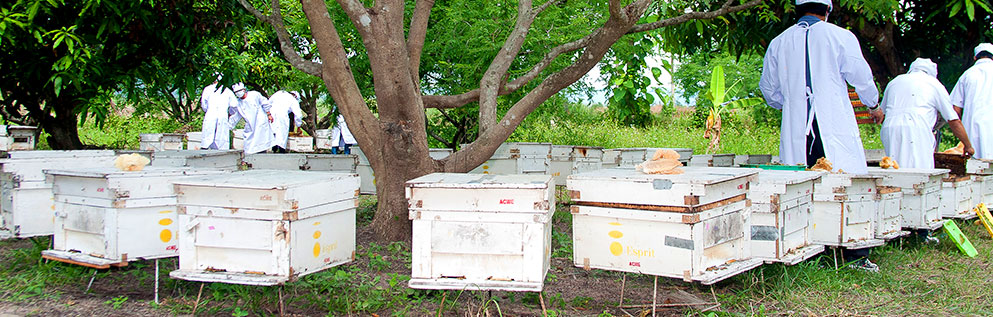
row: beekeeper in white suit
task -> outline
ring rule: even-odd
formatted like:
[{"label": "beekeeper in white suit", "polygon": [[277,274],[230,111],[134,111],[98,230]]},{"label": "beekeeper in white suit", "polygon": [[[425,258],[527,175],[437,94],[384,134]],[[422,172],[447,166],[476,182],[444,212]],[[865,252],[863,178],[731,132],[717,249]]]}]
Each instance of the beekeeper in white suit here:
[{"label": "beekeeper in white suit", "polygon": [[226,150],[230,148],[230,138],[229,134],[230,128],[228,122],[230,110],[236,109],[238,104],[237,99],[231,89],[218,85],[218,81],[222,77],[218,76],[214,82],[203,89],[201,96],[201,106],[205,114],[202,124],[202,138],[200,146],[201,149],[219,149]]},{"label": "beekeeper in white suit", "polygon": [[797,0],[797,10],[801,17],[796,25],[789,28],[771,42],[766,52],[760,87],[769,105],[783,111],[781,131],[780,154],[782,163],[791,165],[806,164],[811,167],[818,158],[826,157],[832,162],[835,169],[854,174],[867,174],[866,160],[853,108],[849,98],[847,85],[854,86],[863,104],[873,110],[877,107],[878,91],[874,83],[870,68],[864,59],[858,41],[852,32],[827,22],[827,16],[832,8],[831,0]]},{"label": "beekeeper in white suit", "polygon": [[238,83],[233,86],[234,93],[238,100],[237,110],[231,117],[229,121],[230,126],[233,127],[244,118],[245,123],[244,136],[245,140],[244,145],[244,154],[252,154],[267,151],[272,145],[274,137],[270,125],[272,118],[269,114],[269,110],[270,106],[268,100],[257,91],[248,91],[243,83]]},{"label": "beekeeper in white suit", "polygon": [[[357,143],[354,137],[349,130],[343,116],[339,114],[337,117],[337,125],[332,130],[332,154],[350,154],[349,146]],[[343,148],[343,150],[339,150],[339,146]]]},{"label": "beekeeper in white suit", "polygon": [[272,150],[278,153],[285,153],[287,148],[288,136],[290,128],[290,123],[289,112],[294,114],[294,123],[295,127],[300,127],[303,123],[303,112],[300,107],[299,103],[300,99],[298,92],[289,92],[284,90],[280,90],[268,98],[271,105],[270,112],[273,118],[271,125],[274,135]]},{"label": "beekeeper in white suit", "polygon": [[964,145],[964,153],[970,155],[974,153],[971,143],[961,122],[952,105],[945,87],[937,79],[937,65],[929,59],[919,58],[912,63],[908,73],[897,76],[887,86],[880,106],[885,118],[882,126],[881,137],[887,156],[891,157],[903,168],[934,168],[934,158],[935,140],[932,134],[932,127],[936,124],[938,114],[947,121],[953,134],[961,140]]},{"label": "beekeeper in white suit", "polygon": [[993,44],[983,42],[974,49],[975,64],[966,71],[959,79],[952,91],[950,97],[955,110],[961,117],[964,126],[972,145],[975,149],[975,157],[983,159],[993,159],[993,112]]}]

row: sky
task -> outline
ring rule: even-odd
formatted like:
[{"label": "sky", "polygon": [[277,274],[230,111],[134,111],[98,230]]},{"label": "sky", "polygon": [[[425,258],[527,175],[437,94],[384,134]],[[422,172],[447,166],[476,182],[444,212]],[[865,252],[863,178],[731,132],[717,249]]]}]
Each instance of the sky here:
[{"label": "sky", "polygon": [[[591,100],[579,100],[587,104],[606,104],[607,92],[606,87],[606,83],[601,77],[599,64],[597,65],[580,80],[590,85],[596,89]],[[661,85],[652,78],[652,84],[648,90],[653,96],[655,88],[664,87],[664,91],[672,90],[671,83],[672,83],[671,74],[662,66],[661,59],[669,57],[658,54],[654,54],[649,56],[646,62],[648,66],[644,71],[645,76],[652,77],[651,70],[652,67],[657,67],[663,71],[660,77],[662,81]],[[660,100],[659,96],[655,96],[657,101]]]}]

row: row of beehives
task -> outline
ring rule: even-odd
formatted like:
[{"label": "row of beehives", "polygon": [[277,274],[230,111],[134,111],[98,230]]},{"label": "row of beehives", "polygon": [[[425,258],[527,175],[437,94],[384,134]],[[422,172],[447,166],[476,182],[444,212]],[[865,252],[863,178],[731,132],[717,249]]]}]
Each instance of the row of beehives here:
[{"label": "row of beehives", "polygon": [[[170,150],[191,149],[199,149],[199,145],[202,140],[202,132],[189,132],[184,134],[178,133],[161,133],[141,134],[139,150]],[[316,150],[330,150],[332,147],[331,130],[327,129],[315,130],[315,136],[289,136],[287,142],[287,150],[294,152],[313,152]],[[233,138],[231,142],[232,149],[241,150],[244,148],[244,129],[231,130]]]},{"label": "row of beehives", "polygon": [[[131,261],[180,256],[179,270],[170,273],[174,277],[188,280],[270,285],[281,283],[292,277],[307,274],[352,260],[355,246],[355,214],[359,180],[356,174],[309,170],[304,172],[284,159],[294,155],[282,155],[275,161],[249,157],[259,164],[273,166],[294,166],[285,170],[259,169],[237,172],[242,153],[236,151],[155,151],[153,164],[140,171],[122,171],[112,167],[115,151],[32,151],[12,153],[12,158],[0,160],[4,199],[2,232],[9,237],[53,235],[52,249],[43,251],[43,258],[96,268],[126,265]],[[346,168],[353,171],[358,158],[353,155],[336,156],[352,161]]]},{"label": "row of beehives", "polygon": [[[970,219],[973,203],[993,203],[993,183],[988,179],[993,172],[987,162],[977,161],[987,166],[971,175],[948,177],[948,170],[884,170],[874,167],[869,175],[834,174],[800,171],[768,171],[739,168],[686,167],[682,175],[646,175],[629,168],[611,168],[568,176],[567,185],[572,203],[573,259],[577,267],[649,274],[711,284],[769,262],[794,264],[822,252],[826,246],[854,249],[874,247],[909,233],[903,230],[935,230],[943,224],[942,217]],[[549,265],[552,214],[555,208],[554,180],[541,175],[495,175],[433,174],[408,182],[407,191],[413,228],[411,287],[437,289],[540,290]]]},{"label": "row of beehives", "polygon": [[0,152],[13,151],[33,150],[36,143],[36,139],[37,127],[29,126],[16,126],[0,125]]}]

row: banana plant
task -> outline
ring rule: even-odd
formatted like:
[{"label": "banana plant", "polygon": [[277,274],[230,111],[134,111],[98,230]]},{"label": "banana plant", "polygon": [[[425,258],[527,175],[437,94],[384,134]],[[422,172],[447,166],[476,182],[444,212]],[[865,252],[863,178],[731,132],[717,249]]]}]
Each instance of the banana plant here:
[{"label": "banana plant", "polygon": [[731,101],[724,101],[728,94],[741,81],[739,80],[726,89],[725,75],[722,65],[716,65],[712,72],[707,98],[712,101],[712,106],[707,117],[704,137],[711,140],[708,146],[707,151],[708,155],[720,149],[720,142],[722,121],[721,117],[725,107],[736,108],[743,108],[762,105],[764,100],[758,97],[744,98]]}]

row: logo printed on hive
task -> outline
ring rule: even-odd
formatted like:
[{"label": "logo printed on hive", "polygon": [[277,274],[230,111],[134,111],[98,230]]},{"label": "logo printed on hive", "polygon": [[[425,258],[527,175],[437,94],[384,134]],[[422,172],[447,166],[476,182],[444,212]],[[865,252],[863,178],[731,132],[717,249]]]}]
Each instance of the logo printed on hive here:
[{"label": "logo printed on hive", "polygon": [[[655,250],[650,248],[645,249],[629,246],[625,246],[618,241],[612,241],[609,246],[609,252],[615,256],[627,255],[639,258],[644,257],[655,257]],[[612,230],[608,232],[608,236],[613,239],[620,239],[625,235],[619,230]],[[609,225],[616,227],[622,226],[622,224],[618,222],[610,222]],[[640,266],[640,262],[630,262],[630,266]]]}]

